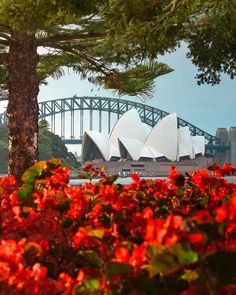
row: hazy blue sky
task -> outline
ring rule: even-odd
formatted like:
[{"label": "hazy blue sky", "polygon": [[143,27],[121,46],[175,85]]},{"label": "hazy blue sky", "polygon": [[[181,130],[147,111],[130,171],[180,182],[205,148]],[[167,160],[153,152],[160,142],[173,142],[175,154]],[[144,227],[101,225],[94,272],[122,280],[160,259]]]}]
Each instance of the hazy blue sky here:
[{"label": "hazy blue sky", "polygon": [[[224,127],[228,128],[232,126],[236,126],[236,80],[232,80],[225,76],[222,80],[221,84],[216,86],[206,85],[198,86],[194,77],[198,71],[193,65],[190,60],[185,57],[186,49],[183,45],[177,52],[163,56],[159,60],[166,63],[174,69],[175,71],[167,75],[162,76],[156,79],[156,88],[154,97],[146,103],[168,112],[176,112],[179,117],[214,135],[215,131],[218,127]],[[48,79],[49,85],[41,87],[39,95],[39,101],[70,97],[74,95],[81,96],[96,96],[114,97],[113,92],[106,90],[99,90],[93,85],[86,81],[81,81],[79,77],[72,73],[66,73],[66,75],[58,80]],[[125,98],[139,101],[136,97],[124,97]]]}]

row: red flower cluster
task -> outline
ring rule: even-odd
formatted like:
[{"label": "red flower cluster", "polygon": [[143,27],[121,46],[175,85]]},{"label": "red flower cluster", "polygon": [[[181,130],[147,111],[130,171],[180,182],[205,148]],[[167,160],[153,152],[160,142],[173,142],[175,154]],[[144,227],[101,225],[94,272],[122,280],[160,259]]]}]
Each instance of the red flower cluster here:
[{"label": "red flower cluster", "polygon": [[236,175],[236,169],[226,163],[222,168],[215,164],[210,167],[211,175],[206,169],[183,176],[172,166],[169,177],[165,180],[140,179],[136,174],[132,174],[132,184],[121,186],[116,176],[105,175],[104,170],[95,168],[88,162],[80,176],[90,179],[100,176],[96,183],[88,182],[76,187],[69,184],[69,168],[61,167],[58,158],[45,162],[39,162],[25,172],[22,178],[22,186],[18,188],[14,177],[0,178],[0,294],[144,294],[234,294],[236,289],[235,274],[236,252],[236,184],[227,182],[225,175]]}]

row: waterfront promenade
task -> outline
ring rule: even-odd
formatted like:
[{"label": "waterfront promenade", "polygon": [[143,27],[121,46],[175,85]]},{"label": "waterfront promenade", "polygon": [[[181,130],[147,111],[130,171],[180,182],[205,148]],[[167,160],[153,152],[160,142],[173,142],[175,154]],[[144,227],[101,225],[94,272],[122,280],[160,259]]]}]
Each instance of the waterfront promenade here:
[{"label": "waterfront promenade", "polygon": [[136,173],[142,177],[165,177],[169,175],[170,169],[171,166],[175,166],[178,171],[183,174],[186,172],[194,172],[202,168],[206,168],[213,163],[213,157],[200,156],[195,159],[191,160],[192,159],[183,159],[179,162],[173,162],[165,160],[157,160],[156,162],[152,161],[130,161],[126,160],[122,161],[106,161],[108,162],[95,161],[91,162],[97,167],[104,167],[107,174],[117,174],[121,176],[129,176],[133,173]]}]

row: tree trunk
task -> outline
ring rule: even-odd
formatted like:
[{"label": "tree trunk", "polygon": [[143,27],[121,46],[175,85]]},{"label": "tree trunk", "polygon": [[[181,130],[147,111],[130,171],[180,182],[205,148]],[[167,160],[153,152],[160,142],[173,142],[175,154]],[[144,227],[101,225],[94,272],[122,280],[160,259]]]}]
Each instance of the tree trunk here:
[{"label": "tree trunk", "polygon": [[12,32],[12,39],[9,50],[9,76],[8,80],[9,94],[9,101],[7,109],[9,146],[8,163],[8,173],[16,177],[18,184],[24,171],[38,160],[38,107],[37,98],[39,90],[39,85],[36,70],[38,59],[35,35],[29,35],[24,32]]}]

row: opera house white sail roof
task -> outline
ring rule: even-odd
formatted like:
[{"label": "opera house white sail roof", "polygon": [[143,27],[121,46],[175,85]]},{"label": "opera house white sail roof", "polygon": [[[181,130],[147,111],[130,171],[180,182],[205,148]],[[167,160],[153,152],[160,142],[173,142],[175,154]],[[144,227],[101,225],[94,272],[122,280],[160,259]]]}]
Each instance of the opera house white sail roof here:
[{"label": "opera house white sail roof", "polygon": [[[120,157],[119,147],[118,143],[118,139],[125,138],[126,138],[126,143],[128,138],[130,139],[134,139],[142,142],[143,144],[147,137],[147,129],[143,124],[136,109],[133,108],[128,111],[122,115],[113,128],[109,136],[110,149],[110,153],[109,158],[116,157]],[[133,154],[133,151],[130,152]]]},{"label": "opera house white sail roof", "polygon": [[177,116],[175,112],[168,115],[161,120],[152,128],[142,122],[136,109],[134,108],[123,114],[117,122],[108,136],[95,131],[89,131],[85,132],[82,147],[82,161],[90,161],[96,159],[103,159],[105,162],[113,159],[120,159],[139,160],[145,158],[154,160],[163,157],[171,161],[178,161],[183,157],[189,157],[190,159],[194,159],[196,155],[200,154],[204,155],[205,149],[205,140],[204,136],[191,136],[189,128],[187,126],[177,129]]},{"label": "opera house white sail roof", "polygon": [[162,156],[164,156],[168,159],[173,161],[176,160],[177,154],[177,117],[176,113],[172,113],[163,118],[162,120],[157,123],[151,131],[145,143],[145,146],[152,150],[155,158]]},{"label": "opera house white sail roof", "polygon": [[82,156],[82,161],[86,161],[87,158],[93,158],[102,159],[105,161],[109,160],[109,141],[108,136],[102,134],[102,133],[95,131],[86,131],[84,134],[84,138],[83,140],[81,158]]},{"label": "opera house white sail roof", "polygon": [[193,147],[195,154],[200,154],[204,155],[205,153],[205,141],[204,136],[193,136],[191,137],[192,141]]},{"label": "opera house white sail roof", "polygon": [[122,137],[118,139],[119,143],[120,152],[123,144],[123,146],[129,154],[132,160],[139,160],[140,156],[140,153],[142,148],[144,144],[143,142],[137,139],[132,138],[128,138]]},{"label": "opera house white sail roof", "polygon": [[177,154],[177,161],[182,157],[184,157],[189,156],[191,160],[195,158],[195,151],[193,145],[192,139],[189,128],[186,126],[184,127],[182,127],[177,130],[178,143]]}]

